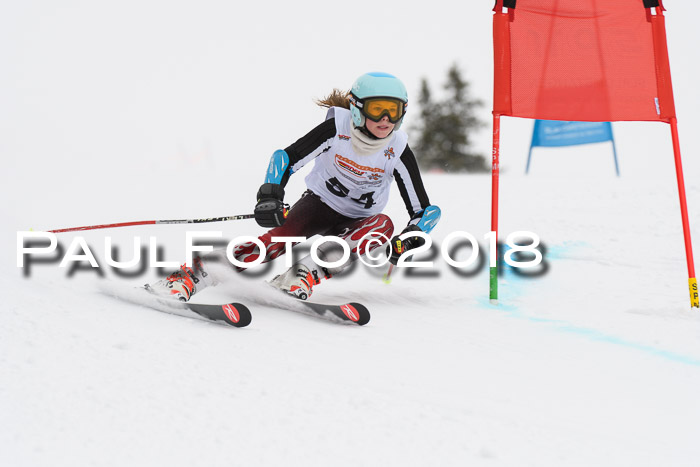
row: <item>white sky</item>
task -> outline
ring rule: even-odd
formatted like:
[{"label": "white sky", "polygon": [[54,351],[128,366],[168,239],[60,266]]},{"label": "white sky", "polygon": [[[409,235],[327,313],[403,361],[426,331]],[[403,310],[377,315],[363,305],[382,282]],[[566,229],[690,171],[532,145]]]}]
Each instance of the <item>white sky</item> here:
[{"label": "white sky", "polygon": [[[271,152],[290,143],[321,121],[324,113],[311,102],[334,87],[348,88],[358,75],[373,70],[389,71],[404,80],[415,103],[420,77],[428,77],[434,88],[441,84],[449,65],[458,63],[476,94],[488,103],[480,113],[489,124],[492,91],[491,0],[469,1],[396,2],[356,1],[351,2],[303,1],[232,2],[208,0],[193,2],[144,0],[112,2],[64,0],[4,2],[0,12],[0,149],[9,187],[32,185],[41,174],[57,174],[76,182],[80,177],[128,179],[138,168],[157,172],[175,161],[205,159],[217,170],[235,176],[262,176]],[[700,37],[688,0],[667,0],[667,29],[677,109],[687,178],[698,171],[697,105],[699,73],[697,45]],[[672,174],[673,167],[669,126],[659,123],[623,123],[614,125],[623,175],[641,174],[659,158]],[[502,142],[502,166],[504,170],[523,170],[533,123],[528,120],[504,119]],[[490,125],[475,141],[485,155],[490,154]],[[41,178],[43,190],[59,190],[60,182]],[[572,170],[583,167],[577,158],[558,159]],[[589,163],[602,157],[599,152],[590,156]]]}]

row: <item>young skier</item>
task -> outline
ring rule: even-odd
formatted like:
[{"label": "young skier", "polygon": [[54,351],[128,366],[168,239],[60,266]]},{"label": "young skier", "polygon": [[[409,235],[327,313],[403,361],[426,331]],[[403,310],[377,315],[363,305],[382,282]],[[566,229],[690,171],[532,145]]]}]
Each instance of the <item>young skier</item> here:
[{"label": "young skier", "polygon": [[[336,236],[345,241],[351,249],[350,262],[367,253],[367,244],[359,241],[370,233],[386,240],[372,243],[370,250],[377,248],[393,235],[394,226],[390,218],[381,212],[387,204],[392,180],[396,181],[410,218],[404,232],[420,231],[429,233],[440,218],[440,209],[429,202],[414,155],[407,143],[407,134],[400,129],[407,107],[407,93],[402,81],[387,73],[367,73],[357,79],[348,94],[337,89],[317,104],[329,108],[325,121],[287,148],[273,152],[264,184],[259,188],[254,213],[259,226],[272,229],[258,238],[266,247],[265,263],[285,253],[285,243],[272,241],[273,237],[311,237],[315,235]],[[185,266],[165,279],[145,287],[156,293],[173,296],[185,301],[204,288],[218,282],[207,270],[208,261],[227,261],[224,251],[219,250],[195,259],[192,268]],[[300,260],[284,273],[274,278],[270,283],[277,288],[302,299],[310,298],[314,286],[349,266],[349,262],[333,270],[318,266],[309,255]],[[284,203],[285,187],[290,177],[313,159],[316,163],[305,180],[308,189],[289,211]],[[387,248],[391,263],[396,264],[402,253],[425,243],[419,235],[401,240],[396,235]],[[261,255],[256,243],[248,242],[234,247],[234,257],[240,262],[253,262]],[[330,262],[340,259],[331,242],[320,245],[317,254],[320,259]]]}]

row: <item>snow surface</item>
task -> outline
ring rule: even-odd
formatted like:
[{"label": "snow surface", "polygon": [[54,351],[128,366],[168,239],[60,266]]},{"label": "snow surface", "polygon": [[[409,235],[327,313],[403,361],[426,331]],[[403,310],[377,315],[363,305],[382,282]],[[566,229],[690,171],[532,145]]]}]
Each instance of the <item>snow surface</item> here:
[{"label": "snow surface", "polygon": [[[542,179],[504,175],[502,182],[502,232],[527,229],[540,234],[546,246],[547,274],[527,280],[506,269],[500,284],[501,304],[489,305],[486,267],[472,277],[460,278],[437,257],[435,278],[414,278],[398,272],[389,286],[366,270],[319,285],[313,298],[322,301],[357,300],[369,305],[373,320],[365,328],[342,326],[270,307],[251,305],[255,317],[247,329],[235,329],[160,313],[114,300],[99,292],[101,282],[141,284],[156,274],[120,280],[107,267],[104,280],[83,269],[71,277],[56,265],[34,265],[30,279],[22,278],[18,269],[2,284],[5,304],[0,331],[0,401],[6,422],[0,429],[0,440],[8,465],[534,465],[693,465],[700,453],[696,442],[700,413],[696,395],[700,384],[700,313],[688,308],[681,234],[672,186],[647,180],[548,179],[545,190]],[[453,230],[466,230],[480,237],[488,228],[488,206],[466,205],[459,192],[476,201],[488,192],[490,177],[427,175],[425,181],[435,202],[444,207],[443,219],[435,233],[436,242]],[[204,290],[197,300],[215,303],[262,293],[258,279],[235,277],[218,288]],[[128,250],[133,234],[156,234],[168,253],[184,243],[184,228],[159,226],[108,232]],[[231,237],[262,230],[245,221],[218,226]],[[100,261],[102,232],[82,233]],[[389,213],[400,223],[406,216],[396,195]],[[696,220],[700,205],[697,184],[689,185]],[[285,266],[277,263],[268,277]],[[649,206],[656,206],[651,223]]]},{"label": "snow surface", "polygon": [[[106,287],[136,286],[162,277],[154,270],[124,279],[110,269],[69,271],[55,263],[32,265],[29,274],[16,266],[16,232],[145,219],[202,218],[250,212],[269,157],[324,117],[309,100],[369,69],[396,70],[415,92],[426,67],[441,76],[457,52],[446,47],[489,37],[490,10],[438,2],[428,12],[411,5],[403,14],[430,20],[441,34],[405,34],[407,49],[415,56],[419,40],[434,53],[409,65],[399,49],[397,62],[381,67],[370,57],[357,56],[335,73],[332,66],[301,77],[279,76],[279,68],[303,70],[317,66],[323,42],[269,27],[261,43],[241,34],[242,20],[229,27],[223,5],[206,2],[201,11],[147,1],[137,14],[68,2],[63,10],[43,4],[44,16],[26,6],[8,17],[0,36],[18,40],[16,49],[0,50],[9,71],[0,76],[3,179],[0,185],[4,276],[0,284],[0,464],[11,466],[125,465],[294,466],[695,466],[700,458],[700,310],[689,308],[686,266],[669,129],[662,123],[614,123],[622,177],[616,179],[609,144],[534,152],[530,176],[523,176],[532,121],[503,118],[500,233],[528,230],[539,234],[545,247],[546,273],[528,278],[504,267],[498,306],[489,304],[487,267],[458,274],[440,258],[420,277],[397,271],[390,285],[383,284],[380,271],[361,269],[317,286],[313,298],[319,301],[362,301],[373,314],[367,327],[343,326],[269,306],[252,305],[253,323],[242,330],[170,315],[115,300],[101,291]],[[682,58],[682,44],[697,44],[697,28],[679,27],[692,17],[667,4],[670,48],[693,239],[700,241],[700,195],[696,103],[697,61]],[[430,199],[441,207],[444,215],[433,236],[438,245],[452,231],[469,231],[486,247],[483,237],[490,229],[490,176],[425,174]],[[60,235],[62,247],[81,235],[104,265],[104,237],[110,236],[126,257],[132,254],[134,235],[145,245],[155,235],[167,261],[183,262],[186,231],[221,231],[225,240],[264,232],[250,220],[194,226],[147,226]],[[257,277],[236,276],[194,298],[209,303],[265,297],[261,281],[285,269],[282,257]],[[490,48],[465,50],[478,94],[489,100]],[[408,219],[396,189],[386,211],[400,228]],[[287,191],[290,202],[302,194],[304,171],[291,179]],[[488,130],[476,140],[483,153],[491,150]],[[252,6],[251,25],[272,13]],[[247,119],[231,109],[256,102]],[[305,82],[296,91],[283,86],[287,78]],[[234,73],[235,66],[264,70],[258,74]],[[195,62],[196,66],[176,62],[180,51]],[[177,35],[190,24],[198,34]],[[282,9],[276,22],[296,13]],[[327,16],[326,2],[313,5]],[[231,69],[222,58],[233,52]]]}]

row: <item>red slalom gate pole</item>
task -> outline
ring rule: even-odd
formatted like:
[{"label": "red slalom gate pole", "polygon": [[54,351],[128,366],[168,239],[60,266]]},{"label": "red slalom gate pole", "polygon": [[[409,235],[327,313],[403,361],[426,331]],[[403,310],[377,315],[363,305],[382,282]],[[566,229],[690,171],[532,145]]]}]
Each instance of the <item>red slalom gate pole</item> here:
[{"label": "red slalom gate pole", "polygon": [[671,130],[678,187],[685,247],[689,280],[689,288],[691,307],[700,307],[700,301],[697,280],[695,274],[692,246],[689,222],[687,210],[687,204],[682,166],[679,139],[677,125],[677,119],[671,116],[670,121]]},{"label": "red slalom gate pole", "polygon": [[[493,118],[493,135],[492,158],[492,200],[491,223],[491,230],[496,237],[493,244],[497,245],[498,235],[498,202],[499,180],[500,169],[499,167],[500,145],[500,115],[494,113]],[[489,296],[491,304],[497,304],[498,298],[498,255],[496,255],[496,264],[492,264],[490,267],[489,281],[490,279]]]},{"label": "red slalom gate pole", "polygon": [[248,219],[254,218],[254,214],[246,214],[244,215],[238,215],[212,218],[194,219],[168,220],[158,220],[136,221],[86,226],[65,228],[61,229],[49,230],[46,232],[55,233],[104,229],[121,227],[142,225],[165,224],[189,224],[204,223],[226,221]]}]

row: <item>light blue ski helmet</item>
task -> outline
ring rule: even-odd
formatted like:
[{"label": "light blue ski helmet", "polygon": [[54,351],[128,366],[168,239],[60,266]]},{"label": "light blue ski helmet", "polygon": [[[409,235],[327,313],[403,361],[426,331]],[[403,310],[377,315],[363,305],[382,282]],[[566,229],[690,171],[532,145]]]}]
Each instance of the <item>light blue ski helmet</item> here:
[{"label": "light blue ski helmet", "polygon": [[408,101],[406,88],[402,82],[396,77],[390,74],[381,72],[372,72],[361,75],[354,83],[351,90],[351,97],[350,108],[353,121],[356,127],[360,128],[365,125],[365,118],[360,109],[356,106],[354,101],[362,101],[367,98],[374,97],[389,97],[398,99],[404,103],[403,114],[400,119],[395,125],[394,130],[398,130],[402,123],[406,105]]}]

